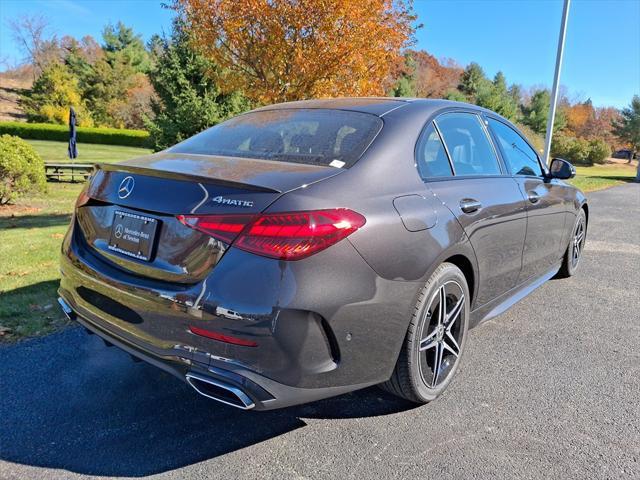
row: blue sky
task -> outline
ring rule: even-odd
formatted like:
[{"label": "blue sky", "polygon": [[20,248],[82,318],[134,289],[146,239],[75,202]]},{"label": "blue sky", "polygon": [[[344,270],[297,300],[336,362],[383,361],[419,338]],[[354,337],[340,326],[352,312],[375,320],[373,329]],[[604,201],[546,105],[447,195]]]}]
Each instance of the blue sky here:
[{"label": "blue sky", "polygon": [[[561,0],[415,0],[415,8],[419,22],[425,26],[417,32],[417,48],[423,48],[438,57],[450,57],[463,66],[472,61],[480,63],[490,77],[502,69],[508,81],[528,86],[551,84],[552,80],[562,4]],[[595,105],[626,106],[634,94],[640,94],[640,0],[572,0],[561,83],[569,89],[570,96],[582,99],[591,98]],[[22,14],[41,14],[49,20],[54,31],[60,36],[68,34],[78,38],[88,34],[98,38],[105,23],[120,21],[132,27],[146,40],[153,34],[169,30],[172,12],[161,8],[161,0],[0,0],[0,60],[19,61],[21,55],[7,27],[10,20]]]}]

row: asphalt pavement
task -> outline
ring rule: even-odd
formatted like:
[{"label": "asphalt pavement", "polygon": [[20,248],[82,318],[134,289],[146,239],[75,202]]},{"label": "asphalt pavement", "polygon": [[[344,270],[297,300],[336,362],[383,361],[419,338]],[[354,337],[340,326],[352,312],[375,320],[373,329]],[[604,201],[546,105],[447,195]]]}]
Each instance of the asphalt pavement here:
[{"label": "asphalt pavement", "polygon": [[587,246],[578,274],[569,280],[551,280],[506,313],[470,332],[465,359],[455,381],[441,399],[420,408],[372,388],[317,403],[270,412],[243,412],[200,397],[186,385],[152,366],[132,362],[126,353],[105,346],[101,340],[76,327],[42,338],[0,348],[0,479],[51,479],[89,476],[112,477],[140,477],[152,475],[180,479],[223,478],[467,478],[640,478],[640,185],[628,184],[588,195],[591,209]]}]

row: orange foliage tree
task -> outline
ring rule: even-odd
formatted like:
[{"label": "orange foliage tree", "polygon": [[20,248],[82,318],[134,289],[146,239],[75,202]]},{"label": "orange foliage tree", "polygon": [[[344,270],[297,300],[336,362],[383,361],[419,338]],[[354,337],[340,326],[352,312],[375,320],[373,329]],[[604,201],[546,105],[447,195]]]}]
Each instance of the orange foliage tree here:
[{"label": "orange foliage tree", "polygon": [[443,98],[450,90],[455,90],[460,81],[463,69],[451,59],[444,59],[440,62],[437,58],[423,50],[409,52],[415,64],[415,70],[414,74],[415,90],[416,96],[428,98]]},{"label": "orange foliage tree", "polygon": [[221,67],[218,73],[225,89],[240,89],[251,99],[260,103],[269,103],[319,97],[383,95],[402,60],[401,50],[412,44],[415,18],[410,0],[175,0],[174,6],[186,21],[195,47]]},{"label": "orange foliage tree", "polygon": [[577,136],[584,136],[585,127],[589,124],[592,123],[595,117],[595,110],[590,100],[585,101],[587,102],[578,103],[571,105],[567,105],[564,109],[567,121],[567,129]]}]

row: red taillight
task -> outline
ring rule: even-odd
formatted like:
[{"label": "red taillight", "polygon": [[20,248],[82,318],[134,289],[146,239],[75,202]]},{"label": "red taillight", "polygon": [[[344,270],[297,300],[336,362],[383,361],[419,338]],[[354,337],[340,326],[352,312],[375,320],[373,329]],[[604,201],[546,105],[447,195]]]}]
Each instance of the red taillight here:
[{"label": "red taillight", "polygon": [[299,260],[325,249],[346,237],[364,225],[366,220],[363,216],[349,209],[322,210],[254,215],[250,214],[228,215],[178,215],[178,220],[190,227],[210,235],[243,250],[273,258],[291,260]]},{"label": "red taillight", "polygon": [[80,193],[76,200],[75,207],[76,209],[85,205],[91,200],[91,198],[88,194],[88,188],[85,186]]},{"label": "red taillight", "polygon": [[226,243],[231,243],[246,226],[250,222],[256,217],[252,214],[240,214],[236,215],[204,215],[200,216],[192,215],[178,215],[177,219],[185,225],[214,237]]}]

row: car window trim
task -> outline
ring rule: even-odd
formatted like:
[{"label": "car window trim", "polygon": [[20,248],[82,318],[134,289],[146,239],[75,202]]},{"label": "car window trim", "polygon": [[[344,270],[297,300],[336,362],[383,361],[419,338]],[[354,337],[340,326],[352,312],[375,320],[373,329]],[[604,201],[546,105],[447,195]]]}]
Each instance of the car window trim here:
[{"label": "car window trim", "polygon": [[431,123],[438,136],[443,147],[448,160],[452,175],[450,176],[455,177],[456,175],[456,171],[448,147],[440,130],[435,119],[433,119]]},{"label": "car window trim", "polygon": [[[434,118],[430,118],[423,126],[414,147],[414,165],[420,178],[424,182],[431,181],[431,179],[440,179],[445,180],[455,178],[455,170],[451,164],[451,160],[446,149],[447,148],[437,127],[434,123]],[[442,145],[445,150],[445,154],[449,163],[451,174],[448,176],[423,176],[420,172],[418,166],[420,149],[430,127],[433,127]]]}]

